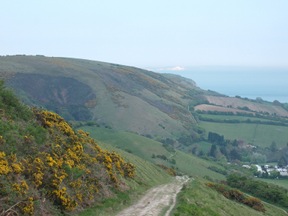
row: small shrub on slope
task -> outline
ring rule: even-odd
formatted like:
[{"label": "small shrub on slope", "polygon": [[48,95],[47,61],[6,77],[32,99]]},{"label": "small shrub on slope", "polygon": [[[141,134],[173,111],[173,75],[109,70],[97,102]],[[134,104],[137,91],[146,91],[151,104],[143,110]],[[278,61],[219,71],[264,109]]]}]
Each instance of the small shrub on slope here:
[{"label": "small shrub on slope", "polygon": [[170,167],[168,167],[162,164],[158,164],[158,166],[168,173],[168,174],[172,176],[176,176],[176,174],[177,174],[175,169]]},{"label": "small shrub on slope", "polygon": [[207,186],[214,189],[225,196],[228,199],[233,200],[246,205],[256,210],[261,212],[265,212],[265,209],[263,203],[258,199],[254,197],[249,197],[245,195],[240,191],[236,189],[233,189],[225,185],[221,184],[207,183]]}]

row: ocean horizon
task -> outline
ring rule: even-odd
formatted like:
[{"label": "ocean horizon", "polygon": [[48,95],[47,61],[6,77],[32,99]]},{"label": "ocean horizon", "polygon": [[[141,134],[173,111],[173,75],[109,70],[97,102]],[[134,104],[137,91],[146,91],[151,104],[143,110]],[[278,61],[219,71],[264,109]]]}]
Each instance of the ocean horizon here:
[{"label": "ocean horizon", "polygon": [[[264,100],[265,101],[272,102],[276,100],[282,103],[288,103],[288,96],[279,96],[275,95],[275,96],[257,95],[231,95],[223,93],[221,94],[224,94],[231,97],[240,96],[242,98],[246,98],[255,100],[256,98],[260,98]],[[222,92],[218,92],[220,93]]]},{"label": "ocean horizon", "polygon": [[272,102],[276,100],[282,103],[288,103],[288,69],[284,68],[276,68],[242,67],[198,67],[184,68],[177,71],[165,70],[159,71],[162,73],[170,73],[180,75],[184,77],[189,78],[196,82],[197,86],[205,90],[211,90],[229,96],[239,96],[243,98],[256,99],[258,96],[264,100]]}]

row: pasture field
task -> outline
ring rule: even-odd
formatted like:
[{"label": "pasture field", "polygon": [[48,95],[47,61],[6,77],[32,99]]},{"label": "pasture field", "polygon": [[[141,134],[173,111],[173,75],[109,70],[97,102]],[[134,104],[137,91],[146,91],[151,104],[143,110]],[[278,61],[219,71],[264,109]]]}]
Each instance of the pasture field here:
[{"label": "pasture field", "polygon": [[205,154],[209,153],[210,150],[212,145],[211,143],[205,141],[201,141],[194,144],[197,144],[197,151],[201,151]]},{"label": "pasture field", "polygon": [[[199,176],[201,177],[208,176],[213,179],[222,180],[226,177],[207,168],[210,166],[215,166],[221,168],[220,166],[212,161],[207,161],[190,154],[181,151],[169,152],[163,147],[162,143],[155,141],[150,139],[133,133],[125,132],[119,132],[107,129],[96,127],[86,126],[81,128],[82,129],[90,133],[90,136],[96,139],[99,143],[103,143],[103,148],[105,148],[105,143],[111,144],[114,148],[121,149],[136,155],[148,161],[155,163],[160,163],[170,167],[172,166],[179,172],[192,176]],[[162,160],[158,158],[152,158],[153,153],[155,155],[165,155],[169,160],[174,159],[176,162],[176,164],[172,164],[167,161]]]},{"label": "pasture field", "polygon": [[176,151],[175,159],[176,161],[176,167],[180,170],[184,172],[184,173],[192,176],[195,177],[195,176],[204,177],[208,176],[209,177],[216,180],[224,180],[225,176],[221,174],[215,172],[207,168],[211,166],[218,167],[223,169],[223,168],[217,164],[211,161],[208,161],[186,153],[181,151]]},{"label": "pasture field", "polygon": [[207,119],[211,119],[217,121],[229,121],[233,120],[242,122],[249,121],[249,120],[252,121],[271,122],[278,122],[277,120],[273,120],[262,118],[255,117],[251,116],[247,116],[233,115],[226,115],[204,114],[200,114],[201,117]]},{"label": "pasture field", "polygon": [[271,183],[282,187],[287,189],[288,191],[288,179],[269,179],[259,178],[259,180],[264,181],[268,183]]},{"label": "pasture field", "polygon": [[276,143],[278,147],[283,147],[287,145],[288,141],[288,127],[284,126],[257,124],[238,123],[236,124],[232,123],[228,123],[206,122],[203,121],[199,123],[199,127],[205,128],[207,137],[209,132],[214,132],[219,134],[224,135],[225,139],[229,139],[233,140],[236,139],[243,140],[254,145],[265,147],[269,147],[273,141]]}]

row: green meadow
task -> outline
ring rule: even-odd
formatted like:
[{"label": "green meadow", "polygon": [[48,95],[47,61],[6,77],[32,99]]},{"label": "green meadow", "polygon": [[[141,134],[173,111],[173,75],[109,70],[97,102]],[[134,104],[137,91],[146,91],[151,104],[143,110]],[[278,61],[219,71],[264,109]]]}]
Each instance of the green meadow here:
[{"label": "green meadow", "polygon": [[[134,154],[148,161],[158,164],[163,164],[170,167],[174,167],[179,173],[183,173],[192,176],[198,176],[202,177],[207,176],[213,179],[222,180],[226,177],[207,168],[211,166],[215,166],[221,168],[220,166],[213,162],[202,159],[191,154],[176,150],[175,152],[170,152],[165,149],[161,143],[139,135],[132,133],[120,131],[114,131],[109,129],[90,126],[80,128],[90,133],[90,136],[94,138],[101,144],[105,147],[105,143],[111,144],[114,148],[121,149],[129,153]],[[174,159],[176,163],[174,164],[162,159],[157,158],[152,158],[152,154],[156,155],[164,155],[169,160]]]},{"label": "green meadow", "polygon": [[218,115],[212,114],[199,114],[201,118],[206,119],[207,119],[207,121],[211,120],[218,121],[237,121],[241,122],[250,121],[257,121],[262,123],[273,122],[278,122],[280,121],[264,118],[250,116],[232,115],[224,115],[216,114]]},{"label": "green meadow", "polygon": [[288,191],[288,179],[266,179],[262,178],[259,180],[264,181],[265,181],[265,182],[274,184],[287,189]]},{"label": "green meadow", "polygon": [[283,147],[287,145],[288,141],[288,127],[284,126],[270,125],[261,124],[235,123],[226,123],[210,122],[202,121],[199,125],[206,130],[208,136],[208,132],[214,132],[224,136],[227,139],[236,139],[243,140],[254,145],[265,147],[269,147],[273,141],[276,143],[278,147]]}]

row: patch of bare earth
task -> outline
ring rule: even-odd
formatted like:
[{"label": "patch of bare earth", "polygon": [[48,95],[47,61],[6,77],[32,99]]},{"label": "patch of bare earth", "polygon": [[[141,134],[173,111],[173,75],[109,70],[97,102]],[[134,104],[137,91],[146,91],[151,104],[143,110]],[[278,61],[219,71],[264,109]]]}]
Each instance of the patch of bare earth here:
[{"label": "patch of bare earth", "polygon": [[117,216],[156,216],[166,210],[165,216],[168,216],[175,205],[176,201],[176,197],[185,183],[190,179],[186,176],[181,177],[177,176],[173,182],[168,184],[158,186],[148,191],[138,202],[126,209],[120,212]]}]

